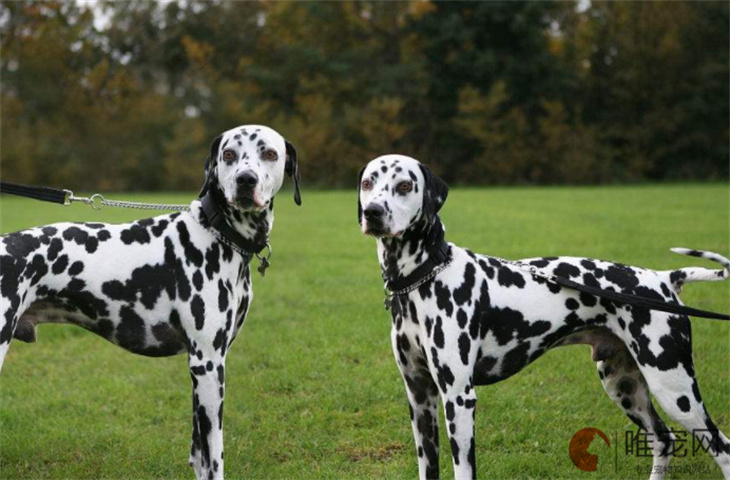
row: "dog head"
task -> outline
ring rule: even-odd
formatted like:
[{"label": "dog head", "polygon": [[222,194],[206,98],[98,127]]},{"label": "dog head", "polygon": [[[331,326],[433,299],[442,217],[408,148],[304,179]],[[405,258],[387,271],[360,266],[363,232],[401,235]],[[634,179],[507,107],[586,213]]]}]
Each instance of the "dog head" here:
[{"label": "dog head", "polygon": [[299,173],[295,148],[278,133],[269,127],[258,125],[245,125],[226,131],[214,140],[205,163],[206,182],[200,192],[200,197],[211,191],[228,205],[241,211],[259,212],[268,208],[282,185],[285,173],[294,180],[294,199],[297,205],[301,205]]},{"label": "dog head", "polygon": [[436,221],[438,212],[446,200],[448,193],[448,186],[444,181],[432,173],[430,169],[413,158],[401,155],[385,155],[372,160],[361,170],[359,181],[358,218],[363,233],[377,237],[390,237],[401,238],[405,232],[421,222],[432,223]]}]

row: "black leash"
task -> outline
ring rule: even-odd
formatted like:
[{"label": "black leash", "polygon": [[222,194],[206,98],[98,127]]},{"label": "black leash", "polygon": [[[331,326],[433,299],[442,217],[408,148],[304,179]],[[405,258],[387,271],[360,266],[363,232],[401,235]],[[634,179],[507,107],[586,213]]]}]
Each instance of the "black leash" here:
[{"label": "black leash", "polygon": [[730,320],[730,316],[714,312],[689,307],[675,303],[670,303],[662,300],[658,300],[638,295],[625,293],[593,287],[575,282],[567,278],[542,272],[538,267],[517,261],[511,261],[495,257],[492,257],[502,262],[513,265],[535,276],[556,284],[575,290],[606,299],[618,304],[627,305],[670,313],[722,320]]},{"label": "black leash", "polygon": [[[499,261],[516,266],[539,278],[575,290],[606,299],[618,304],[682,315],[722,320],[730,320],[730,315],[707,311],[638,295],[632,295],[585,285],[560,276],[546,274],[533,265],[492,257]],[[443,255],[430,255],[428,260],[408,276],[398,281],[392,281],[384,278],[386,291],[385,307],[387,311],[392,305],[392,297],[408,293],[434,278],[440,271],[447,267],[450,262],[449,254]],[[443,247],[435,251],[441,253]]]},{"label": "black leash", "polygon": [[577,283],[563,277],[553,276],[553,281],[558,284],[566,287],[607,299],[615,303],[633,306],[670,313],[722,320],[730,320],[730,316],[724,314],[712,312],[685,306],[675,303],[671,303],[638,295],[632,295],[606,290]]},{"label": "black leash", "polygon": [[2,193],[31,198],[38,200],[65,205],[70,204],[69,194],[71,192],[67,190],[56,189],[48,187],[40,187],[30,186],[8,182],[0,181],[0,193]]}]

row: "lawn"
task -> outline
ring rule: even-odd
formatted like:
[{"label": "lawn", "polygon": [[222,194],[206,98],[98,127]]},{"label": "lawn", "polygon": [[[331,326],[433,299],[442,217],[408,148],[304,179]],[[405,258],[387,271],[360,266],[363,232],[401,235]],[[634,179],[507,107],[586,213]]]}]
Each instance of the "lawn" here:
[{"label": "lawn", "polygon": [[[265,278],[254,276],[255,299],[245,328],[228,355],[225,425],[225,465],[228,478],[284,479],[295,478],[417,478],[417,466],[404,390],[389,345],[390,316],[382,307],[383,294],[373,240],[359,235],[354,191],[318,192],[303,190],[303,207],[295,207],[287,191],[277,199],[272,265]],[[187,464],[191,426],[190,380],[184,356],[155,360],[132,355],[75,326],[43,325],[36,344],[13,343],[5,362],[0,390],[0,478],[194,478]],[[562,254],[602,258],[658,269],[710,264],[670,253],[669,247],[682,246],[730,254],[728,220],[730,189],[725,185],[672,185],[624,187],[454,189],[442,212],[449,240],[483,253],[512,258]],[[586,345],[554,349],[518,375],[499,384],[478,389],[477,426],[478,477],[560,479],[647,478],[652,459],[625,454],[625,432],[634,426],[603,392]],[[693,318],[694,359],[706,406],[720,428],[730,435],[730,323]],[[147,212],[107,208],[98,213],[83,205],[68,207],[4,197],[0,206],[2,233],[56,221],[93,221],[120,222],[144,216]],[[597,440],[590,449],[599,456],[598,472],[581,472],[570,461],[567,445],[575,432],[586,427],[595,427],[609,435],[611,448]],[[693,284],[681,295],[687,304],[709,310],[730,312],[730,282]],[[674,459],[673,465],[696,472],[672,474],[670,478],[721,478],[720,471],[707,453],[695,456]],[[117,194],[110,198],[182,203],[193,195]],[[441,473],[446,479],[453,476],[447,437],[441,424]]]}]

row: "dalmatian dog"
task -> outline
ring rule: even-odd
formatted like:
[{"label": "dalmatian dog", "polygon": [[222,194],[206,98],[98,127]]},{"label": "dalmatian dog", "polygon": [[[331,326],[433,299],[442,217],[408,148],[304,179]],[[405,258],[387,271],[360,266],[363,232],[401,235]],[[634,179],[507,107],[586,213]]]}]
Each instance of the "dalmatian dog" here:
[{"label": "dalmatian dog", "polygon": [[[227,352],[243,325],[253,297],[249,260],[212,229],[199,200],[194,200],[189,212],[175,213],[118,225],[95,223],[60,223],[12,233],[0,238],[0,367],[13,337],[29,343],[36,340],[36,325],[43,323],[72,323],[93,332],[133,353],[155,357],[187,354],[193,387],[193,428],[190,461],[198,479],[223,479],[223,417],[225,366]],[[209,194],[228,225],[252,244],[266,244],[273,222],[274,196],[282,185],[285,173],[293,177],[295,184],[295,202],[301,204],[296,149],[278,133],[266,126],[246,125],[226,131],[214,140],[206,164],[206,181],[200,197]]]},{"label": "dalmatian dog", "polygon": [[[391,341],[396,361],[405,384],[421,479],[439,478],[438,410],[439,396],[443,404],[456,479],[476,478],[474,424],[477,396],[475,386],[492,384],[514,375],[553,346],[590,344],[600,379],[607,394],[635,424],[653,435],[653,480],[663,478],[675,438],[653,407],[650,392],[664,410],[689,432],[701,432],[725,478],[730,478],[730,442],[711,420],[703,404],[693,366],[689,317],[622,305],[557,285],[503,259],[478,254],[444,241],[444,228],[437,214],[447,198],[448,186],[421,163],[403,155],[386,155],[369,162],[359,174],[359,221],[363,233],[377,238],[377,252],[384,280],[394,293],[391,303],[392,320]],[[713,253],[678,249],[674,251],[720,262],[725,269],[685,268],[673,271],[656,271],[586,258],[558,257],[528,259],[521,262],[545,272],[604,289],[679,303],[678,294],[682,285],[698,280],[720,280],[729,277],[730,261]],[[431,276],[413,275],[431,262]]]}]

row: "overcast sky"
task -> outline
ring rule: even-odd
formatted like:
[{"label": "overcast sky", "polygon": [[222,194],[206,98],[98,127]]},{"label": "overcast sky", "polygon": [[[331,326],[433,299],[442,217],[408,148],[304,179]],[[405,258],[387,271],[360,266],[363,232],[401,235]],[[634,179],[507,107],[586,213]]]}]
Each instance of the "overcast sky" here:
[{"label": "overcast sky", "polygon": [[[95,13],[94,25],[97,30],[103,30],[107,28],[110,22],[110,16],[101,9],[99,5],[99,0],[74,0],[80,5],[94,7],[94,15]],[[578,0],[577,9],[580,13],[586,10],[591,6],[591,0]],[[176,0],[156,0],[157,3],[163,6]]]}]

